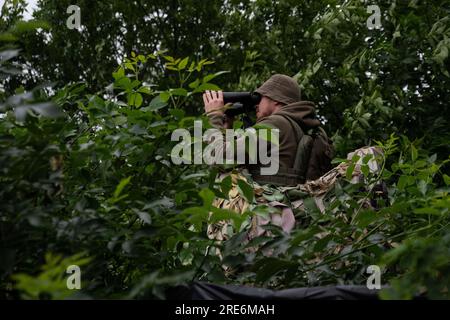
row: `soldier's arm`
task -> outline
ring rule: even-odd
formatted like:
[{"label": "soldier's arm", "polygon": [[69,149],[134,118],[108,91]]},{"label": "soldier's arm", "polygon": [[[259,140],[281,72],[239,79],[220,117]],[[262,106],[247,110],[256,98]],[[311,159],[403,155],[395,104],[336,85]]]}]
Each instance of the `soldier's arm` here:
[{"label": "soldier's arm", "polygon": [[215,92],[217,91],[211,91],[207,90],[203,95],[204,107],[207,115],[212,126],[217,128],[230,129],[233,127],[234,117],[229,117],[224,114],[224,109],[223,92],[221,91]]}]

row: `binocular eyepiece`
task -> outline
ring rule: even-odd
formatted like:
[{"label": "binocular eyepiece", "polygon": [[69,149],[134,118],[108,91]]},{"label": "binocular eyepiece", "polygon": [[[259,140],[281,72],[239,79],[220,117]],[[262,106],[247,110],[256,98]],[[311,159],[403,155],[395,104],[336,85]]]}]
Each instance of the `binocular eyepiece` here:
[{"label": "binocular eyepiece", "polygon": [[232,103],[232,106],[225,110],[225,114],[228,116],[235,116],[240,114],[249,112],[255,109],[255,105],[256,105],[260,102],[262,97],[259,93],[253,92],[223,92],[223,98],[225,104]]}]

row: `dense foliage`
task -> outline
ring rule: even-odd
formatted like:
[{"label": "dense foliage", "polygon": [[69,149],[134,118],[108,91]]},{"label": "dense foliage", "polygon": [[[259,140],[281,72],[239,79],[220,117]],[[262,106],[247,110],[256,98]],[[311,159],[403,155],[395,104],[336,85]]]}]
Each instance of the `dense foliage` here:
[{"label": "dense foliage", "polygon": [[[429,298],[449,298],[450,269],[449,160],[448,102],[450,98],[449,52],[450,46],[450,4],[446,1],[378,1],[382,14],[382,29],[367,29],[367,4],[361,1],[255,1],[145,1],[79,1],[83,28],[80,32],[65,28],[69,1],[40,1],[35,21],[21,21],[25,1],[5,1],[0,18],[0,42],[0,297],[5,298],[63,298],[70,297],[119,298],[163,297],[165,287],[198,279],[219,283],[233,283],[280,288],[337,284],[366,284],[368,265],[383,266],[382,283],[390,286],[380,294],[385,298],[410,298],[425,292]],[[362,166],[367,179],[363,185],[341,180],[326,198],[327,210],[322,215],[311,198],[305,197],[305,209],[296,212],[298,227],[289,235],[274,226],[268,226],[274,237],[260,237],[249,243],[243,242],[249,215],[266,215],[268,209],[257,205],[243,215],[211,207],[214,196],[222,197],[231,186],[214,182],[218,168],[172,165],[170,158],[172,131],[177,128],[192,129],[194,120],[204,119],[200,93],[208,89],[252,89],[274,72],[295,75],[303,90],[303,98],[315,101],[326,130],[332,132],[340,159],[356,147],[379,144],[385,152],[381,174],[373,176]],[[227,218],[235,221],[236,236],[218,245],[206,237],[206,222]],[[74,263],[82,269],[82,291],[67,290],[65,268]],[[364,186],[385,182],[388,197],[379,200],[375,210],[361,205],[373,195]],[[250,185],[241,187],[244,196],[252,201]],[[211,249],[219,245],[223,261]],[[262,248],[255,253],[245,249],[257,245]],[[231,274],[224,271],[223,263],[235,270]]]}]

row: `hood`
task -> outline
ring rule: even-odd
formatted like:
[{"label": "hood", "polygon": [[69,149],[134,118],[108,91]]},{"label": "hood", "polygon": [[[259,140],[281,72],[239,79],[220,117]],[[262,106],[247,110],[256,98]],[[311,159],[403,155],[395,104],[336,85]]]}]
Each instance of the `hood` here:
[{"label": "hood", "polygon": [[272,114],[286,115],[297,122],[303,130],[308,130],[308,129],[317,127],[320,125],[320,121],[316,118],[315,111],[315,106],[313,102],[309,101],[300,101],[285,105],[279,108],[279,110]]}]

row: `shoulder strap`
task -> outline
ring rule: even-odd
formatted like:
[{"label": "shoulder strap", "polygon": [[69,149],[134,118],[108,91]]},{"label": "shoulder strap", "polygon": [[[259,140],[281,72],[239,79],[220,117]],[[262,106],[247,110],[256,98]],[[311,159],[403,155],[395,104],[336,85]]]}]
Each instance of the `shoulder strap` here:
[{"label": "shoulder strap", "polygon": [[300,125],[293,119],[287,115],[280,114],[277,116],[281,116],[289,121],[295,132],[298,139],[296,154],[293,169],[297,170],[301,177],[306,177],[305,176],[309,162],[312,146],[314,138],[309,135],[304,133]]},{"label": "shoulder strap", "polygon": [[277,174],[273,176],[261,176],[256,172],[252,172],[253,179],[257,182],[263,184],[286,185],[296,185],[305,182],[306,174],[310,156],[313,139],[311,136],[304,133],[300,125],[293,119],[286,115],[274,114],[271,116],[278,116],[288,120],[297,138],[297,147],[294,164],[292,168],[280,168]]},{"label": "shoulder strap", "polygon": [[296,137],[298,137],[297,141],[300,141],[304,134],[299,124],[290,117],[288,115],[282,114],[272,114],[272,117],[275,116],[281,117],[289,121],[289,122],[294,130],[296,134]]}]

